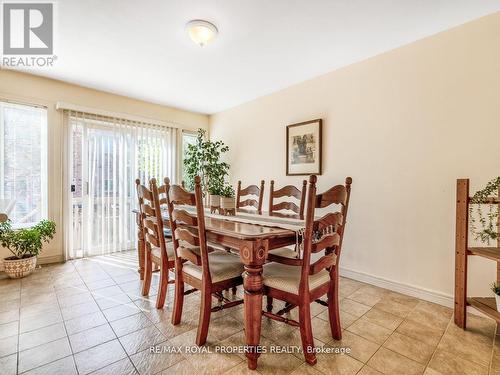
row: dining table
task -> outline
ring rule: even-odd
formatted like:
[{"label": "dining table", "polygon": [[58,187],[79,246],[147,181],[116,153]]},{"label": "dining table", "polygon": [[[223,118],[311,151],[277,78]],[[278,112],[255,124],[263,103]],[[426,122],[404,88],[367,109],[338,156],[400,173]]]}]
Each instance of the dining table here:
[{"label": "dining table", "polygon": [[[304,225],[304,220],[286,218],[278,216],[271,216],[266,213],[258,214],[237,211],[234,216],[225,216],[211,213],[208,206],[205,211],[205,224],[207,241],[237,251],[244,266],[243,280],[244,298],[245,354],[247,358],[248,368],[254,370],[257,366],[257,361],[261,351],[260,346],[261,321],[262,317],[263,279],[262,275],[263,267],[270,250],[296,244],[298,239],[297,234]],[[145,244],[139,212],[134,210],[137,218],[138,232],[138,244],[139,272],[142,281],[144,274]]]}]

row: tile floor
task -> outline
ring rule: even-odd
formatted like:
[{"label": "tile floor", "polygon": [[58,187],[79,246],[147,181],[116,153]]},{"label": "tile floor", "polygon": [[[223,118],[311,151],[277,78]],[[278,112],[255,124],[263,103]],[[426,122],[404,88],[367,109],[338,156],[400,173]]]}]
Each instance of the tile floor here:
[{"label": "tile floor", "polygon": [[[316,346],[351,348],[351,354],[319,354],[317,366],[306,366],[300,353],[268,353],[261,355],[257,373],[247,370],[244,356],[238,353],[221,353],[220,348],[230,349],[244,343],[242,306],[213,314],[206,348],[214,353],[167,353],[165,348],[194,346],[198,315],[198,297],[196,293],[187,296],[182,325],[174,327],[170,324],[171,292],[165,310],[155,310],[157,274],[154,278],[150,298],[141,297],[135,252],[129,252],[43,267],[27,278],[20,280],[0,279],[0,374],[130,374],[339,374],[426,374],[500,374],[500,339],[495,343],[496,327],[492,320],[470,315],[468,331],[462,331],[453,324],[451,309],[344,278],[341,282],[341,314],[344,331],[342,342],[331,340],[325,308],[317,304],[313,306],[313,327]],[[301,345],[298,329],[264,318],[261,343],[269,348],[273,345]],[[161,353],[151,353],[151,346],[156,346]],[[290,314],[296,318],[296,311]]]}]

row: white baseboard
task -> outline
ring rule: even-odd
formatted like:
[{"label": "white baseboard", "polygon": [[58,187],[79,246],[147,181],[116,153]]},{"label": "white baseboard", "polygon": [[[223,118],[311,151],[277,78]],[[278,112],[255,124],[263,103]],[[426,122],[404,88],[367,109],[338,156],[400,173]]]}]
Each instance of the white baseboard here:
[{"label": "white baseboard", "polygon": [[452,295],[448,295],[443,293],[395,281],[375,276],[361,272],[340,267],[340,275],[352,279],[363,282],[400,293],[403,294],[452,308],[454,307],[454,299]]},{"label": "white baseboard", "polygon": [[[443,293],[423,288],[375,276],[365,273],[341,267],[340,270],[340,275],[344,277],[376,286],[396,292],[448,307],[454,309],[454,296]],[[484,317],[487,317],[479,311],[469,306],[467,308],[467,312]]]}]

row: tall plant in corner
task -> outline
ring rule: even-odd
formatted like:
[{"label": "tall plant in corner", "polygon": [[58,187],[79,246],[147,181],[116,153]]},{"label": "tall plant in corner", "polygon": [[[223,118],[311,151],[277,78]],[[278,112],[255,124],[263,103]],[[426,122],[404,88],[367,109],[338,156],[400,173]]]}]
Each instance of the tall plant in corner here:
[{"label": "tall plant in corner", "polygon": [[184,161],[186,180],[185,182],[187,190],[194,191],[194,180],[195,176],[199,175],[202,181],[202,189],[205,194],[221,195],[224,183],[229,171],[229,164],[225,162],[221,161],[221,156],[225,153],[229,151],[229,147],[225,145],[222,141],[217,141],[213,142],[206,139],[206,131],[202,129],[198,129],[196,144],[188,145]]},{"label": "tall plant in corner", "polygon": [[[500,236],[497,226],[498,219],[500,212],[500,204],[493,204],[493,198],[499,198],[500,181],[500,177],[497,178],[489,182],[484,189],[477,191],[471,199],[469,207],[469,214],[471,226],[471,231],[475,239],[485,243],[489,244],[491,240],[497,240]],[[487,205],[486,211],[482,211],[485,205]]]}]

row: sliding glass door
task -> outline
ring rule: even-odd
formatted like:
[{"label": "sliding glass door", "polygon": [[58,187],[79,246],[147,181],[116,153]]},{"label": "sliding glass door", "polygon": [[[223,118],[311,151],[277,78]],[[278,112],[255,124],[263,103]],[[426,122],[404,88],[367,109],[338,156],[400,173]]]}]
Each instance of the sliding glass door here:
[{"label": "sliding glass door", "polygon": [[137,207],[135,184],[135,179],[139,178],[143,183],[153,177],[161,181],[165,176],[175,180],[176,170],[175,160],[176,150],[176,129],[121,120],[74,113],[69,113],[68,118],[68,125],[71,131],[70,144],[71,157],[70,170],[71,177],[70,212],[72,221],[69,245],[68,258],[108,254],[113,252],[133,249],[136,243],[137,229],[133,209]]}]

